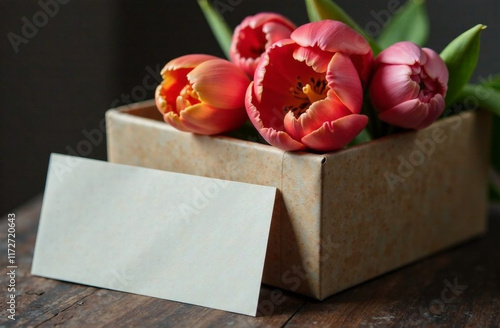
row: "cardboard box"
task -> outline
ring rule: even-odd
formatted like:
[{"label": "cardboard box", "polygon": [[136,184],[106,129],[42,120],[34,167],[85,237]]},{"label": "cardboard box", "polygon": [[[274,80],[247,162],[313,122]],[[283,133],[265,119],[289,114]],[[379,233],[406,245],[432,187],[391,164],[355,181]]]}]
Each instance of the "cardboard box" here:
[{"label": "cardboard box", "polygon": [[223,136],[200,136],[178,131],[164,123],[152,100],[111,110],[106,113],[109,162],[119,163],[216,178],[277,187],[280,192],[275,209],[268,246],[263,282],[275,286],[320,299],[484,233],[486,229],[490,126],[490,115],[481,111],[465,113],[438,121],[426,129],[395,135],[333,153],[323,154],[285,152],[270,146]]}]

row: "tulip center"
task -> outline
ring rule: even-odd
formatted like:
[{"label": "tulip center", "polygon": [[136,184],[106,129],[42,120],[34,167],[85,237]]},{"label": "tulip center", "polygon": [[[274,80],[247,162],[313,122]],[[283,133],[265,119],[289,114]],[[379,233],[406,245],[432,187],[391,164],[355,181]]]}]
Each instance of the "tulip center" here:
[{"label": "tulip center", "polygon": [[186,108],[191,106],[200,102],[197,92],[194,90],[190,84],[186,84],[181,90],[179,94],[176,99],[176,110],[178,113]]},{"label": "tulip center", "polygon": [[428,76],[423,67],[413,68],[414,74],[410,77],[414,82],[418,83],[419,87],[418,99],[425,103],[429,103],[436,94],[443,94],[443,88],[439,81],[431,78],[432,77]]},{"label": "tulip center", "polygon": [[328,89],[327,86],[328,83],[324,77],[311,77],[307,83],[303,82],[300,76],[297,76],[296,86],[290,87],[289,91],[292,96],[288,101],[288,102],[283,109],[285,113],[291,111],[294,115],[296,119],[301,115],[306,112],[310,105],[315,102],[326,98]]},{"label": "tulip center", "polygon": [[239,34],[239,38],[236,45],[238,51],[243,58],[250,58],[255,59],[260,57],[265,51],[265,46],[267,42],[266,35],[261,29],[253,29],[250,27],[245,27]]},{"label": "tulip center", "polygon": [[308,99],[311,104],[319,100],[321,100],[325,98],[326,97],[322,94],[318,94],[310,84],[308,84],[302,88],[302,92],[306,95]]}]

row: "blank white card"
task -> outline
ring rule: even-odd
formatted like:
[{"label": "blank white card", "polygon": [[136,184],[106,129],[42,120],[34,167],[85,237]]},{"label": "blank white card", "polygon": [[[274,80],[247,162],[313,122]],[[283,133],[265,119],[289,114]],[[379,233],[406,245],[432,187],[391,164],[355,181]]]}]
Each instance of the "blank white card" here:
[{"label": "blank white card", "polygon": [[50,161],[31,274],[45,277],[209,307],[249,315],[256,314],[267,243],[276,192],[275,188],[201,177],[53,154]]}]

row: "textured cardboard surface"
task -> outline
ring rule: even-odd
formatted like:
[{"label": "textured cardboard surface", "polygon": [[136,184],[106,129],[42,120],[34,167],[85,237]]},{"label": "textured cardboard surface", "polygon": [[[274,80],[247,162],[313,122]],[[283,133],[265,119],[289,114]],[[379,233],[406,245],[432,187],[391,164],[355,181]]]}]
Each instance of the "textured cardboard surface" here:
[{"label": "textured cardboard surface", "polygon": [[180,132],[164,123],[152,101],[107,111],[109,161],[152,168],[276,187],[280,190],[272,223],[263,281],[269,284],[321,299],[440,250],[484,233],[486,217],[489,139],[489,115],[483,112],[466,113],[439,121],[424,130],[396,135],[334,153],[324,154],[296,153],[285,152],[273,147],[223,136],[209,137]]}]

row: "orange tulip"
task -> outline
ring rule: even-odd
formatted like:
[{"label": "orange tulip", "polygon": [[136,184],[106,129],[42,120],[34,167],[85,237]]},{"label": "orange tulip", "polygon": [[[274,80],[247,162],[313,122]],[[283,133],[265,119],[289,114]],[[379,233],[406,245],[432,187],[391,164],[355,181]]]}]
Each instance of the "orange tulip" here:
[{"label": "orange tulip", "polygon": [[179,130],[207,135],[217,134],[237,128],[247,120],[244,101],[246,89],[250,82],[246,74],[233,63],[210,55],[194,54],[179,57],[167,63],[161,72],[164,81],[156,88],[155,99],[157,107],[163,115],[166,122]]}]

